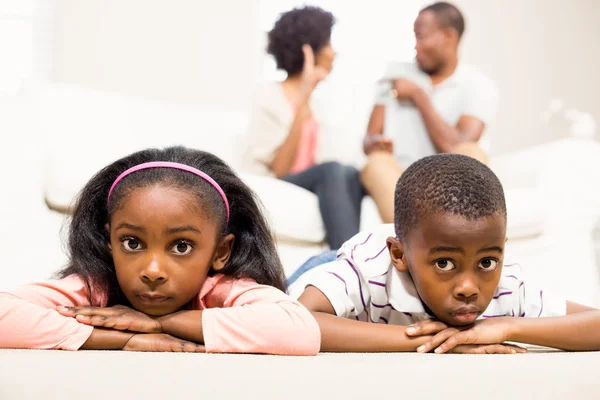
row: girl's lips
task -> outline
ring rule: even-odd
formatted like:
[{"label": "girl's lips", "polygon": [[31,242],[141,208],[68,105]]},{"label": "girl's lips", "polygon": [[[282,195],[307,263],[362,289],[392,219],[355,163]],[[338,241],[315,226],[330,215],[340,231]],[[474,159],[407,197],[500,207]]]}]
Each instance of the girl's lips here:
[{"label": "girl's lips", "polygon": [[168,296],[159,295],[155,294],[139,294],[138,297],[142,302],[149,304],[159,304],[164,302],[170,299]]}]

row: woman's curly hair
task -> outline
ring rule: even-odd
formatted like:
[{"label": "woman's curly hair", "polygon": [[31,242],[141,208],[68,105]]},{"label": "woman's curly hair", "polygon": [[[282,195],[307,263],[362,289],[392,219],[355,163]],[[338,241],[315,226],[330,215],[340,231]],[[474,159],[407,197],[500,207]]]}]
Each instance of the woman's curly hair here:
[{"label": "woman's curly hair", "polygon": [[330,42],[332,28],[335,22],[333,14],[315,6],[304,6],[281,14],[273,28],[268,34],[268,43],[267,52],[275,58],[278,69],[283,69],[291,76],[301,72],[303,68],[304,58],[302,46],[308,43],[316,54]]}]

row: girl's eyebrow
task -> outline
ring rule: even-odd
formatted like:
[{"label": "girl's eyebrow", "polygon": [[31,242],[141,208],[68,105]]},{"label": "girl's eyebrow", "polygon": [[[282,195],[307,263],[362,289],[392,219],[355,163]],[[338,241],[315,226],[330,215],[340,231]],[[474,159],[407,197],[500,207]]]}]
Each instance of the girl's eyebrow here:
[{"label": "girl's eyebrow", "polygon": [[117,227],[116,230],[123,229],[129,229],[142,232],[145,232],[145,228],[135,225],[123,222],[124,223],[120,223]]},{"label": "girl's eyebrow", "polygon": [[185,225],[187,226],[183,226],[170,228],[165,229],[165,234],[169,234],[182,232],[191,231],[200,234],[202,233],[199,229],[195,227],[190,225]]}]

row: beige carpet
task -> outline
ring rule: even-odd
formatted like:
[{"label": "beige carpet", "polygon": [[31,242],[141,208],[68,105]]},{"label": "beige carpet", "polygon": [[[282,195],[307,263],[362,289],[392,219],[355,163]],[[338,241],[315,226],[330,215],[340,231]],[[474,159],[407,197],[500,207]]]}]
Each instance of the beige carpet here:
[{"label": "beige carpet", "polygon": [[600,353],[573,353],[534,351],[521,355],[500,355],[326,354],[307,358],[241,355],[173,354],[85,351],[77,352],[0,350],[0,400],[23,399],[209,399],[206,395],[214,395],[210,399],[422,399],[568,399],[600,399]]}]

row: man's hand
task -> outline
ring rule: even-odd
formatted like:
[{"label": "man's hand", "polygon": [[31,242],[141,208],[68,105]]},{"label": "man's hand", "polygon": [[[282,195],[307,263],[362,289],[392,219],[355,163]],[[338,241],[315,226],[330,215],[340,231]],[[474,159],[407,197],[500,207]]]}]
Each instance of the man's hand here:
[{"label": "man's hand", "polygon": [[181,339],[175,337],[167,334],[134,334],[121,350],[128,351],[151,352],[206,352],[205,347],[201,345]]},{"label": "man's hand", "polygon": [[373,152],[378,151],[393,153],[393,143],[391,139],[387,138],[380,134],[367,134],[364,139],[363,146],[364,152],[368,155]]},{"label": "man's hand", "polygon": [[482,345],[501,344],[506,341],[509,335],[510,325],[513,320],[511,317],[500,317],[486,320],[477,321],[472,326],[466,328],[448,328],[438,333],[435,337],[425,344],[419,347],[418,352],[428,352],[433,350],[437,353],[446,353],[459,345],[472,344]]},{"label": "man's hand", "polygon": [[419,86],[413,82],[407,79],[398,79],[393,81],[392,82],[392,94],[399,100],[413,100],[416,93],[417,93],[421,90]]},{"label": "man's hand", "polygon": [[94,326],[126,331],[150,333],[159,333],[163,331],[159,319],[155,319],[143,313],[122,305],[116,306],[107,308],[89,307],[69,307],[59,306],[56,310],[61,314],[68,317],[74,317],[78,321],[85,324]]}]

